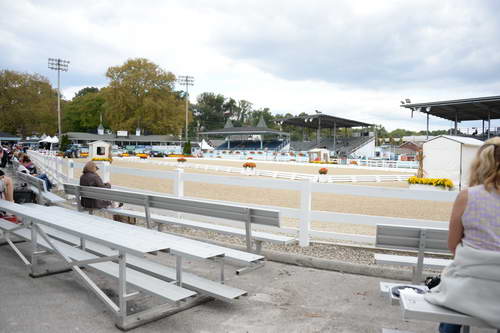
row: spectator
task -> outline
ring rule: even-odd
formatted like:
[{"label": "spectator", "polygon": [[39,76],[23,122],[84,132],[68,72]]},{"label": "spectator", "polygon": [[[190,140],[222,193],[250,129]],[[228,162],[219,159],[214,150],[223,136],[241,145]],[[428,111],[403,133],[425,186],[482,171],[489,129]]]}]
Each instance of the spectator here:
[{"label": "spectator", "polygon": [[[448,244],[450,250],[454,255],[454,260],[442,273],[441,283],[429,293],[425,297],[429,302],[447,307],[483,320],[494,327],[500,330],[500,177],[500,137],[495,137],[485,142],[478,151],[475,159],[472,164],[469,184],[469,188],[460,192],[454,204],[450,220]],[[439,329],[440,333],[449,333],[460,332],[460,325],[441,323]]]},{"label": "spectator", "polygon": [[[85,164],[82,175],[80,178],[80,185],[83,186],[101,187],[106,188],[111,188],[111,184],[107,183],[103,183],[102,179],[97,173],[98,168],[94,161],[90,161]],[[81,203],[82,207],[89,209],[98,209],[105,208],[111,205],[111,201],[108,201],[81,197]]]},{"label": "spectator", "polygon": [[1,146],[0,147],[0,166],[1,168],[5,168],[7,164],[8,160],[8,151]]},{"label": "spectator", "polygon": [[0,199],[1,199],[13,202],[14,200],[14,196],[13,191],[14,193],[14,188],[13,183],[11,178],[6,176],[2,170],[0,170]]},{"label": "spectator", "polygon": [[31,161],[28,156],[24,156],[17,170],[18,172],[22,172],[33,176],[43,180],[45,182],[47,191],[51,191],[53,185],[50,180],[46,174],[37,174],[37,170],[35,166]]}]

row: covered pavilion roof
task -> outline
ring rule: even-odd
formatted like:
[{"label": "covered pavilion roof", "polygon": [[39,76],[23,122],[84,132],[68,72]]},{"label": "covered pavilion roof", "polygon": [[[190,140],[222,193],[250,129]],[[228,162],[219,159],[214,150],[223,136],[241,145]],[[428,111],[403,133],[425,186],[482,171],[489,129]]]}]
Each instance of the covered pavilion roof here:
[{"label": "covered pavilion roof", "polygon": [[347,128],[358,127],[369,127],[374,125],[365,123],[354,120],[332,116],[324,114],[317,114],[311,115],[287,118],[281,120],[283,125],[288,125],[318,129],[319,128],[326,128],[343,127]]},{"label": "covered pavilion roof", "polygon": [[482,97],[463,99],[430,102],[424,103],[413,103],[401,104],[401,107],[424,113],[452,121],[471,121],[495,119],[500,119],[500,96],[492,96],[488,97]]}]

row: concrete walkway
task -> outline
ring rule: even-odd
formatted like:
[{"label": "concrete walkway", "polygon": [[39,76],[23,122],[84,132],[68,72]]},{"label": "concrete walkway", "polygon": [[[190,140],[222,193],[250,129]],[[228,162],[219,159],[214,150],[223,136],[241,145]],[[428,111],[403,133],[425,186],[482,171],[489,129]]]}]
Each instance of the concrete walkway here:
[{"label": "concrete walkway", "polygon": [[[231,304],[220,301],[212,301],[205,304],[135,329],[133,332],[338,332],[382,332],[382,327],[415,332],[436,332],[436,324],[424,322],[402,322],[399,306],[391,306],[387,300],[378,295],[378,284],[381,279],[318,270],[268,262],[264,268],[242,276],[235,276],[229,266],[227,276],[232,279],[226,283],[249,291],[249,295]],[[34,279],[29,277],[22,263],[8,246],[0,246],[0,333],[43,332],[60,333],[77,332],[120,332],[115,327],[111,316],[102,303],[75,280],[72,273],[66,273]],[[197,273],[210,271],[214,278],[218,272],[215,265],[200,267],[199,263],[188,262],[188,269]],[[98,284],[109,294],[116,285],[113,281],[91,274]],[[139,309],[155,301],[153,298],[145,297],[129,303],[131,308]],[[161,255],[161,261],[168,263],[171,259],[167,255]],[[27,253],[27,244],[20,244],[22,251]],[[50,257],[46,257],[47,262],[53,261]]]}]

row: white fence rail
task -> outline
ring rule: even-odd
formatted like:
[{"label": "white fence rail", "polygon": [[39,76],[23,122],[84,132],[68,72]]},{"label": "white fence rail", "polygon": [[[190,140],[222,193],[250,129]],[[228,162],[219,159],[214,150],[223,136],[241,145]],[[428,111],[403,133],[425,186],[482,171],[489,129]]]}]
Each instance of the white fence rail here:
[{"label": "white fence rail", "polygon": [[136,157],[128,157],[124,158],[115,158],[117,159],[129,162],[146,163],[157,165],[184,168],[191,168],[199,170],[234,173],[251,176],[260,176],[293,180],[309,180],[317,182],[331,183],[344,182],[375,182],[398,181],[406,181],[409,176],[400,174],[392,175],[319,175],[278,171],[274,171],[257,169],[249,169],[225,166],[192,163],[186,162],[181,163],[177,162],[152,159],[140,159]]},{"label": "white fence rail", "polygon": [[[440,221],[354,214],[312,210],[312,193],[325,193],[366,197],[389,198],[413,200],[430,200],[440,202],[453,202],[458,192],[415,190],[366,186],[355,186],[342,184],[322,183],[313,182],[308,179],[301,181],[294,181],[274,179],[266,179],[250,177],[240,177],[200,174],[185,174],[181,168],[174,171],[144,170],[135,168],[126,168],[106,165],[103,169],[103,177],[109,177],[109,173],[118,174],[125,174],[131,176],[152,177],[160,179],[169,179],[173,181],[173,195],[180,197],[184,196],[184,181],[247,187],[255,187],[265,189],[279,189],[296,191],[300,192],[300,208],[290,208],[275,206],[267,206],[252,204],[244,204],[250,207],[261,207],[279,210],[282,216],[299,220],[299,228],[284,227],[279,229],[268,227],[266,229],[298,235],[300,246],[308,246],[312,237],[374,244],[375,236],[321,231],[311,229],[311,221],[318,221],[328,223],[337,223],[374,226],[381,223],[385,224],[447,228],[448,222]],[[35,152],[30,152],[31,159],[48,174],[65,181],[75,182],[71,160],[64,163],[62,158],[56,158]],[[68,170],[65,175],[57,169],[57,164],[68,163]],[[75,163],[81,167],[84,163]],[[360,198],[360,206],[364,199]]]},{"label": "white fence rail", "polygon": [[[269,152],[262,152],[234,151],[230,153],[222,151],[216,151],[211,153],[204,153],[203,157],[207,158],[235,160],[246,160],[250,158],[253,160],[262,161],[293,162],[306,163],[310,161],[306,153],[276,153],[268,151]],[[365,159],[337,159],[335,158],[330,161],[338,163],[336,165],[353,165],[354,162],[356,166],[369,167],[386,168],[397,169],[403,168],[410,169],[418,169],[418,162],[414,161],[399,161],[387,160]]]}]

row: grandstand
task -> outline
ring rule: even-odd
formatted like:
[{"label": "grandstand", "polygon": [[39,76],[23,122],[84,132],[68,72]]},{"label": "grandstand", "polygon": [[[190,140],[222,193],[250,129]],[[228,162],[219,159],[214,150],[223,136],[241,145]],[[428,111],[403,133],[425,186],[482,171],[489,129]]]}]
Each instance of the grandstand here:
[{"label": "grandstand", "polygon": [[[234,127],[230,119],[228,119],[224,128],[216,130],[201,132],[199,134],[206,137],[209,141],[218,142],[215,149],[218,150],[257,150],[280,151],[285,151],[289,149],[289,133],[284,132],[268,128],[263,118],[261,117],[257,126],[255,127]],[[208,137],[219,138],[224,136],[224,140],[221,144],[218,139],[209,140]]]},{"label": "grandstand", "polygon": [[[312,141],[303,140],[291,142],[289,133],[268,128],[262,117],[256,127],[233,127],[231,120],[227,121],[223,129],[201,132],[199,134],[206,137],[207,141],[212,142],[215,150],[236,151],[256,151],[263,150],[279,152],[284,151],[308,151],[315,148],[325,148],[329,150],[336,156],[347,156],[351,155],[374,156],[374,134],[367,129],[373,125],[353,120],[320,114],[309,116],[294,117],[280,120],[277,124],[316,129],[316,140]],[[347,128],[361,127],[362,129],[351,136],[347,136]],[[322,138],[321,130],[330,129],[330,135]],[[338,135],[339,130],[344,128],[344,135]],[[366,150],[368,146],[373,148]]]},{"label": "grandstand", "polygon": [[[367,129],[373,125],[353,120],[317,113],[319,114],[288,118],[279,121],[281,125],[296,126],[296,127],[316,129],[316,137],[314,141],[306,141],[304,136],[302,141],[292,141],[290,144],[290,149],[296,151],[307,151],[316,148],[325,148],[329,150],[336,156],[347,156],[351,155],[370,156],[374,154],[365,150],[361,152],[360,149],[369,145],[374,145],[374,133]],[[361,127],[363,129],[349,137],[347,133],[347,128]],[[325,129],[329,129],[330,135],[322,138],[320,132]],[[338,130],[344,128],[344,134],[339,136]]]}]

